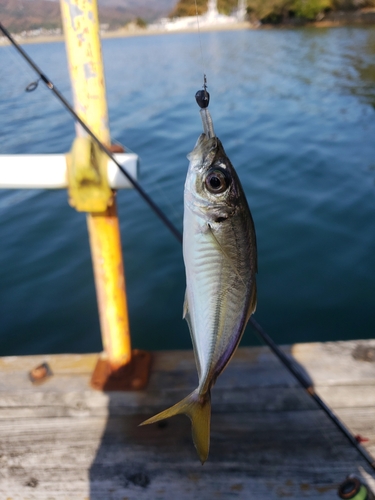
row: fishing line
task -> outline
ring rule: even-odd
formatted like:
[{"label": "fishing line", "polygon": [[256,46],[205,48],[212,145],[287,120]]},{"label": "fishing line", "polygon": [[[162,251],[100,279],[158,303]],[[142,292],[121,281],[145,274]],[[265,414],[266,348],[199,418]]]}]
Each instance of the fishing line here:
[{"label": "fishing line", "polygon": [[[53,84],[21,47],[13,38],[6,28],[0,23],[0,29],[22,56],[34,70],[38,74],[40,78],[59,100],[74,118],[92,138],[95,142],[117,166],[146,202],[170,230],[179,242],[182,243],[182,234],[172,223],[139,184],[123,167],[114,157],[110,150],[99,139],[86,124],[77,114],[69,103]],[[252,316],[249,321],[253,328],[255,329],[272,351],[305,389],[331,420],[363,457],[373,470],[375,470],[375,461],[363,446],[362,447],[356,438],[339,419],[330,408],[316,393],[311,383],[300,371],[294,361],[285,354]],[[204,77],[204,90],[200,92],[206,93],[206,80]]]},{"label": "fishing line", "polygon": [[195,0],[195,6],[196,14],[197,26],[199,41],[201,58],[201,62],[204,76],[204,80],[206,78],[205,71],[205,65],[204,61],[202,45],[200,28],[198,11],[197,2],[197,0]]},{"label": "fishing line", "polygon": [[8,60],[2,61],[4,66],[8,65],[13,67],[14,71],[8,72],[3,72],[0,77],[1,91],[1,95],[3,99],[7,100],[10,98],[15,99],[19,99],[20,87],[24,87],[24,91],[33,79],[35,81],[35,74],[32,69],[25,65],[23,61],[21,61],[19,55],[15,53],[14,48],[15,47],[9,46],[10,51],[6,51],[5,56]]},{"label": "fishing line", "polygon": [[[171,211],[173,215],[172,219],[175,221],[176,225],[180,224],[180,222],[182,218],[182,213],[176,207],[172,202],[170,196],[169,197],[166,193],[164,182],[162,186],[161,180],[157,180],[153,183],[153,187],[155,187],[160,195],[164,203],[164,206],[168,206],[169,208],[169,216],[171,216]],[[182,234],[181,237],[182,239]]]},{"label": "fishing line", "polygon": [[38,74],[40,78],[60,101],[73,117],[92,138],[94,141],[100,148],[116,165],[155,213],[171,231],[178,241],[182,242],[182,236],[180,232],[152,199],[144,190],[141,186],[126,170],[115,158],[107,146],[104,145],[96,135],[77,114],[69,103],[65,98],[58,90],[53,83],[40,69],[36,64],[13,38],[7,29],[0,23],[0,29],[22,56],[34,70]]}]

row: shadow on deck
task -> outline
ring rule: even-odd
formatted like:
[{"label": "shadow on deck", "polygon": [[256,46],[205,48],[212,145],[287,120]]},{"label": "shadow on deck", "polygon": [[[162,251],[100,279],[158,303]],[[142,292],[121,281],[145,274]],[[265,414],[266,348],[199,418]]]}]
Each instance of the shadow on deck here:
[{"label": "shadow on deck", "polygon": [[[109,393],[109,418],[94,461],[90,469],[90,499],[97,500],[104,498],[115,499],[191,499],[194,494],[200,499],[225,498],[249,498],[266,499],[287,497],[292,498],[336,498],[338,485],[349,474],[365,475],[370,470],[362,459],[326,416],[266,348],[246,348],[239,351],[212,391],[212,420],[210,457],[203,467],[200,463],[192,443],[189,419],[181,415],[157,424],[139,428],[138,424],[150,416],[174,404],[192,391],[197,383],[192,353],[157,353],[152,377],[145,397],[131,415],[124,415],[120,407],[118,394]],[[308,374],[304,366],[300,364],[300,369]]]}]

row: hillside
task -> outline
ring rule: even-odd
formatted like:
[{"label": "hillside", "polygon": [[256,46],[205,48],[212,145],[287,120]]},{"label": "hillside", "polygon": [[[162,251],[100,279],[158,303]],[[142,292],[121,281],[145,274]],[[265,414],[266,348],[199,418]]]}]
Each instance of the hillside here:
[{"label": "hillside", "polygon": [[[192,16],[196,15],[196,8],[194,0],[179,0],[177,4],[170,14],[170,17]],[[220,13],[228,15],[237,8],[238,4],[238,0],[218,0],[218,9]],[[207,0],[196,0],[198,15],[202,14],[207,11]]]},{"label": "hillside", "polygon": [[[2,23],[11,31],[16,33],[26,30],[36,29],[42,27],[47,29],[51,29],[61,27],[60,7],[59,1],[53,0],[0,0],[0,18]],[[99,15],[101,24],[108,24],[110,29],[115,29],[138,17],[143,19],[148,22],[167,15],[175,5],[176,0],[99,0]]]},{"label": "hillside", "polygon": [[[322,19],[327,13],[332,13],[339,12],[353,15],[353,13],[375,7],[375,0],[246,0],[248,16],[251,21],[260,21],[264,23],[295,23],[318,19]],[[191,16],[196,14],[195,0],[179,0],[177,4],[170,14],[170,17]],[[238,6],[238,0],[217,0],[219,12],[223,14],[230,14]],[[207,0],[197,0],[197,5],[198,13],[203,14],[207,9]]]}]

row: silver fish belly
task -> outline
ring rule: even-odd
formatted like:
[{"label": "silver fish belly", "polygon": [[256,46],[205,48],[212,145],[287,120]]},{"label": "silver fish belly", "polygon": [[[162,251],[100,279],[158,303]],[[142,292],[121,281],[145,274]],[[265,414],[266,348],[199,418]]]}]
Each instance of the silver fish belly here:
[{"label": "silver fish belly", "polygon": [[248,320],[256,307],[256,290],[257,254],[254,224],[240,181],[218,138],[202,134],[188,157],[190,161],[184,192],[184,217],[183,250],[187,284],[183,315],[188,323],[192,339],[199,380],[198,388],[181,401],[172,407],[145,421],[142,425],[153,423],[183,412],[191,419],[193,440],[202,463],[207,459],[209,450],[211,405],[210,391],[217,378],[229,362],[241,338]]}]

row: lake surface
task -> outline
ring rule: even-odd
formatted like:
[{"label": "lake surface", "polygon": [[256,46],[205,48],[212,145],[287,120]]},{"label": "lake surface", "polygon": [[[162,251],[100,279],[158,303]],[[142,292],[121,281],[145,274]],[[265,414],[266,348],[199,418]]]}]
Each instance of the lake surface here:
[{"label": "lake surface", "polygon": [[[215,129],[242,181],[256,225],[259,259],[257,319],[278,343],[370,338],[375,336],[375,28],[342,28],[202,33],[203,62],[197,34],[179,34],[104,40],[103,46],[112,137],[141,156],[140,182],[175,223],[182,230],[183,188],[188,162],[186,157],[202,130],[194,93],[201,87],[203,68],[207,75]],[[85,215],[69,208],[65,191],[0,191],[0,355],[101,351],[101,342]],[[133,346],[148,349],[190,348],[188,328],[182,318],[185,278],[180,245],[132,189],[118,193]],[[74,136],[74,125],[69,115],[42,84],[31,94],[23,90],[36,76],[10,46],[0,48],[0,111],[1,121],[0,154],[35,153],[63,153],[69,150]],[[26,49],[57,87],[71,100],[64,44],[26,45]],[[246,345],[260,342],[248,326],[242,343]]]}]

